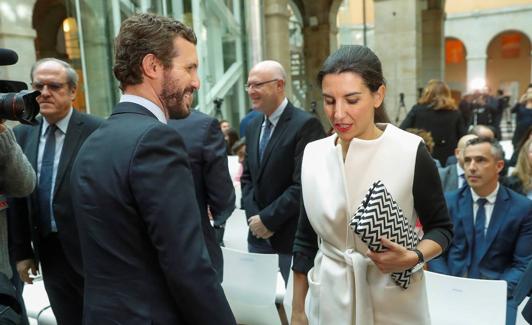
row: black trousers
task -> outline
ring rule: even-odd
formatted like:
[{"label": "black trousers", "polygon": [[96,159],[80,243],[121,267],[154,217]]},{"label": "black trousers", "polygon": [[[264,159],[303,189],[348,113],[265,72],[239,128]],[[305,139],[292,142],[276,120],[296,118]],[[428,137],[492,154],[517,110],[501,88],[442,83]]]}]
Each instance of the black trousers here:
[{"label": "black trousers", "polygon": [[40,259],[43,275],[44,285],[50,301],[51,306],[57,321],[57,325],[73,325],[82,324],[83,300],[83,277],[70,264],[65,255],[57,234],[53,233],[42,239],[41,238],[40,253]]}]

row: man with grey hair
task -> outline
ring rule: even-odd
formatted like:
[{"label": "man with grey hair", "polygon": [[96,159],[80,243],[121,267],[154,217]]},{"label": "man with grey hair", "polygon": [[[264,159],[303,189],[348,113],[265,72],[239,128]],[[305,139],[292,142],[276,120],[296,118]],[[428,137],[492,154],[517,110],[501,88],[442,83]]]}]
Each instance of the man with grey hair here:
[{"label": "man with grey hair", "polygon": [[41,92],[37,99],[42,117],[38,117],[39,125],[20,125],[14,128],[15,135],[25,154],[37,173],[38,185],[31,195],[22,199],[14,199],[10,209],[10,226],[14,257],[20,278],[30,285],[33,281],[28,272],[36,275],[40,262],[42,270],[45,288],[58,324],[81,324],[83,300],[83,275],[78,231],[74,217],[69,178],[72,164],[82,143],[101,123],[100,119],[77,111],[71,106],[76,94],[78,76],[74,69],[67,63],[58,59],[46,58],[35,63],[31,70],[32,88]]},{"label": "man with grey hair", "polygon": [[[430,262],[430,270],[436,272],[454,276],[482,279],[505,280],[508,286],[508,299],[512,298],[514,289],[532,257],[532,201],[500,184],[498,178],[504,164],[502,147],[494,139],[476,138],[467,142],[463,155],[465,175],[469,186],[445,194],[450,216],[453,222],[455,236],[451,245],[444,255]],[[508,305],[507,324],[512,324],[515,319],[515,309]]]},{"label": "man with grey hair", "polygon": [[452,191],[462,187],[466,184],[465,173],[463,168],[464,164],[463,157],[463,151],[465,147],[467,142],[472,139],[477,138],[477,135],[471,134],[466,134],[459,139],[457,146],[454,151],[454,156],[457,162],[449,164],[447,166],[438,169],[444,192]]},{"label": "man with grey hair", "polygon": [[258,63],[252,68],[249,74],[246,88],[254,109],[262,113],[249,123],[245,133],[247,153],[244,163],[244,170],[241,180],[243,204],[249,224],[248,245],[249,252],[260,253],[279,253],[279,265],[283,277],[287,282],[291,261],[293,243],[299,214],[301,186],[300,174],[303,151],[307,143],[322,138],[325,134],[321,125],[317,118],[293,106],[288,100],[285,93],[286,74],[280,63],[269,60]]}]

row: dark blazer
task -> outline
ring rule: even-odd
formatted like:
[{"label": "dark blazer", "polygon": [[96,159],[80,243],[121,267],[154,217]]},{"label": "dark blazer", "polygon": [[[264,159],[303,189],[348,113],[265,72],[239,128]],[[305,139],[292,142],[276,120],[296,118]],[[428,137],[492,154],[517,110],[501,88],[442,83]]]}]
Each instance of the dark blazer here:
[{"label": "dark blazer", "polygon": [[84,229],[80,236],[85,271],[84,324],[236,324],[233,316],[211,263],[205,244],[188,157],[182,139],[175,130],[158,121],[154,115],[142,106],[133,103],[125,102],[117,105],[108,120],[86,140],[78,155],[73,170],[71,182],[78,185],[73,192],[76,218],[80,229]]},{"label": "dark blazer", "polygon": [[[262,163],[259,162],[258,148],[262,122],[264,118],[263,114],[253,120],[246,129],[246,145],[247,153],[244,164],[244,169],[241,180],[243,203],[247,218],[258,214],[266,227],[275,234],[269,239],[273,249],[282,254],[291,254],[299,213],[301,189],[300,175],[303,152],[307,143],[325,137],[324,132],[320,122],[310,114],[294,107],[290,102],[288,102],[265,149]],[[248,242],[253,242],[257,240],[249,231],[248,236]]]},{"label": "dark blazer", "polygon": [[400,126],[402,129],[413,128],[423,129],[430,132],[434,141],[433,157],[439,160],[443,166],[449,156],[453,155],[459,139],[464,135],[466,130],[462,115],[459,110],[436,110],[429,106],[417,104],[410,110]]},{"label": "dark blazer", "polygon": [[[523,274],[520,281],[515,289],[512,303],[516,309],[522,302],[526,296],[531,296],[532,292],[532,261],[530,261],[527,268]],[[532,299],[529,299],[522,311],[522,315],[527,322],[532,323]]]},{"label": "dark blazer", "polygon": [[438,169],[439,174],[443,189],[444,192],[449,192],[458,189],[459,182],[458,177],[459,179],[458,173],[456,168],[456,164],[452,164],[445,167],[441,168]]},{"label": "dark blazer", "polygon": [[214,230],[210,222],[208,214],[208,207],[211,212],[215,226],[224,225],[227,219],[235,208],[235,193],[233,184],[229,173],[226,150],[226,144],[217,119],[198,111],[192,111],[188,118],[177,120],[169,120],[168,125],[178,131],[183,139],[188,155],[194,181],[196,196],[200,212],[203,232],[209,253],[214,267],[218,273],[221,282],[223,271],[223,258],[221,249],[216,239]]},{"label": "dark blazer", "polygon": [[[532,201],[500,185],[494,208],[486,235],[486,246],[481,258],[479,267],[482,278],[497,280],[505,280],[508,284],[508,294],[510,298],[514,288],[521,277],[532,257]],[[469,268],[472,256],[472,244],[474,232],[472,195],[468,186],[445,194],[449,211],[454,227],[454,239],[445,254],[429,263],[431,271],[456,276],[464,276]]]},{"label": "dark blazer", "polygon": [[[78,229],[75,220],[73,212],[73,205],[71,199],[71,185],[69,181],[73,162],[84,140],[102,123],[102,119],[79,112],[74,109],[70,119],[62,150],[53,193],[53,209],[58,231],[58,235],[67,259],[76,271],[82,274],[82,268]],[[9,211],[10,215],[9,221],[12,244],[11,248],[15,261],[20,261],[26,259],[35,258],[38,263],[40,259],[39,254],[40,234],[38,212],[39,214],[38,204],[37,189],[30,196],[22,199],[12,199]],[[40,124],[34,126],[26,125],[20,125],[14,128],[17,140],[36,172],[39,141],[41,135],[42,121],[39,117]],[[31,245],[33,241],[33,250]]]}]

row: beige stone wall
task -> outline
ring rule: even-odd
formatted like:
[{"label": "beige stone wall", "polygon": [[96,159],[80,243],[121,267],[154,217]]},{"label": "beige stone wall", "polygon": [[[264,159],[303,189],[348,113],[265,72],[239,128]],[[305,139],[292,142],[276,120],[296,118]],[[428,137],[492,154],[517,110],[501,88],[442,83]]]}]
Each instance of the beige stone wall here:
[{"label": "beige stone wall", "polygon": [[446,0],[445,11],[448,13],[461,13],[474,11],[481,10],[491,9],[495,9],[513,6],[520,5],[527,5],[532,4],[532,0]]},{"label": "beige stone wall", "polygon": [[35,0],[8,0],[6,1],[0,1],[1,5],[0,18],[0,48],[8,48],[17,52],[19,59],[15,65],[0,67],[0,79],[23,81],[29,83],[30,81],[30,69],[36,58],[34,42],[36,34],[31,24],[32,12]]},{"label": "beige stone wall", "polygon": [[[363,0],[349,0],[345,6],[340,6],[338,13],[338,26],[346,25],[357,24],[362,24],[363,20]],[[366,0],[366,23],[373,25],[375,18],[374,5],[373,0]]]},{"label": "beige stone wall", "polygon": [[[512,6],[532,4],[532,0],[446,0],[445,5],[445,13],[462,13],[480,10],[503,8]],[[362,0],[349,0],[345,6],[340,7],[338,14],[338,25],[341,26],[362,24],[363,20],[362,15]],[[372,25],[374,24],[375,16],[373,0],[366,0],[366,23]]]}]

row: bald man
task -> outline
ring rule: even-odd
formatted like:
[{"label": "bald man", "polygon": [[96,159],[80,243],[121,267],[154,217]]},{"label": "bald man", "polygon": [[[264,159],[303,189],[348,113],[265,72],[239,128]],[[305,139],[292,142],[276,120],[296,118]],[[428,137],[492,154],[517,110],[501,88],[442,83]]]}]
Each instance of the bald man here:
[{"label": "bald man", "polygon": [[263,61],[254,66],[249,74],[246,87],[254,109],[262,114],[251,121],[246,130],[246,141],[247,153],[244,163],[244,171],[241,179],[243,206],[249,223],[248,244],[249,251],[254,253],[279,254],[279,266],[286,283],[288,277],[292,254],[292,247],[299,213],[301,184],[300,183],[300,173],[303,151],[307,143],[324,137],[325,133],[318,119],[306,112],[293,106],[288,100],[285,93],[286,73],[282,66],[277,61]]},{"label": "bald man", "polygon": [[447,165],[445,168],[439,168],[440,179],[441,179],[444,192],[452,191],[462,187],[465,183],[465,179],[463,165],[464,167],[463,151],[468,141],[478,137],[477,135],[473,134],[466,134],[460,138],[454,152],[454,156],[458,162]]}]

